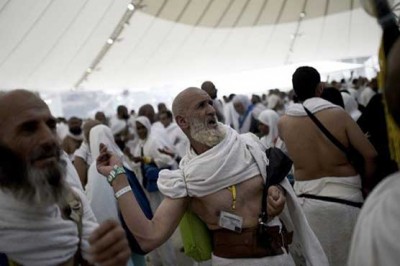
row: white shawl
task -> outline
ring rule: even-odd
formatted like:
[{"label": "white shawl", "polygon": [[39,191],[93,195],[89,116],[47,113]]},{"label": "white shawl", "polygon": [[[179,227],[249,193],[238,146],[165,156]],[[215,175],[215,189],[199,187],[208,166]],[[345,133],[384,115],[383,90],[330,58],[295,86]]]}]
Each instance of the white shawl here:
[{"label": "white shawl", "polygon": [[[70,259],[76,252],[79,239],[76,223],[70,220],[64,220],[61,216],[61,211],[57,205],[53,205],[45,208],[23,203],[14,198],[10,193],[0,190],[0,252],[4,253],[12,260],[23,265],[35,266],[58,265]],[[86,198],[77,182],[78,178],[75,169],[69,169],[72,165],[69,161],[67,164],[67,182],[81,199],[83,210],[83,227],[81,248],[84,259],[88,259],[88,252],[89,244],[87,240],[92,232],[97,226],[96,220],[91,210]]]},{"label": "white shawl", "polygon": [[[208,195],[232,185],[237,184],[253,177],[261,172],[262,176],[266,177],[266,156],[262,149],[262,145],[254,134],[246,134],[240,135],[228,126],[224,126],[226,132],[226,136],[220,143],[204,153],[199,155],[189,146],[186,155],[181,161],[179,167],[180,169],[172,171],[164,170],[160,172],[158,182],[159,190],[168,197],[177,198],[188,196],[201,197]],[[257,164],[254,163],[256,159]]]},{"label": "white shawl", "polygon": [[293,103],[288,106],[286,111],[286,115],[293,116],[307,116],[307,114],[304,109],[303,105],[312,113],[316,113],[323,110],[331,108],[340,108],[342,107],[333,104],[321,98],[317,97],[313,97],[313,98],[308,99],[301,104],[299,103]]}]

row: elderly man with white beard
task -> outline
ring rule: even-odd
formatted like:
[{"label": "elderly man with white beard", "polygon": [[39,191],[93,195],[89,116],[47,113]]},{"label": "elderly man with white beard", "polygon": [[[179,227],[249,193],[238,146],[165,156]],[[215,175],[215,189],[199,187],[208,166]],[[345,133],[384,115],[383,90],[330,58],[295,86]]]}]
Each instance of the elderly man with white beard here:
[{"label": "elderly man with white beard", "polygon": [[[200,89],[191,87],[186,89],[177,95],[172,104],[176,122],[190,140],[190,145],[177,170],[163,170],[158,180],[159,190],[166,196],[156,211],[152,220],[148,220],[143,214],[132,193],[126,187],[130,186],[125,175],[118,170],[123,165],[118,157],[110,153],[104,145],[100,147],[101,153],[97,161],[98,171],[107,177],[118,197],[120,209],[129,229],[135,237],[143,251],[150,251],[167,240],[178,225],[186,210],[191,210],[206,224],[213,236],[213,244],[212,265],[295,265],[287,250],[291,240],[288,231],[293,231],[308,265],[327,265],[327,260],[318,241],[310,228],[291,188],[286,179],[278,185],[270,186],[264,199],[263,190],[266,178],[267,160],[263,146],[255,135],[251,134],[240,135],[229,127],[217,122],[216,113],[210,96]],[[266,202],[269,217],[268,222],[269,236],[258,236],[259,218],[262,207],[262,202]],[[230,222],[235,224],[234,228],[230,227]],[[274,250],[266,246],[277,247]]]},{"label": "elderly man with white beard", "polygon": [[33,93],[25,90],[14,90],[0,95],[0,144],[1,148],[0,181],[0,253],[4,253],[10,261],[20,265],[40,266],[47,265],[74,265],[91,263],[98,265],[125,265],[131,253],[123,230],[116,221],[105,221],[99,227],[84,195],[76,173],[66,154],[62,152],[56,133],[56,120],[51,114],[46,103]]}]

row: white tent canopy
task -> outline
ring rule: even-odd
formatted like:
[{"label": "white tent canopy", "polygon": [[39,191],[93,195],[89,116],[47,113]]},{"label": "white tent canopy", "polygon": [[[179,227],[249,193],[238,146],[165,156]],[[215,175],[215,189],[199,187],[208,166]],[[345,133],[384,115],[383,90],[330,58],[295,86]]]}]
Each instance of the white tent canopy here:
[{"label": "white tent canopy", "polygon": [[[381,31],[374,18],[368,16],[357,1],[351,0],[152,0],[134,1],[134,11],[128,0],[42,0],[38,1],[16,0],[0,0],[0,89],[24,88],[48,92],[70,91],[115,90],[144,91],[155,88],[174,91],[179,90],[186,86],[199,86],[202,80],[219,81],[219,87],[227,91],[245,89],[254,77],[247,74],[253,71],[259,75],[258,82],[257,90],[270,88],[277,71],[269,73],[266,68],[295,64],[369,57],[377,54]],[[357,68],[361,65],[342,65],[343,69]]]}]

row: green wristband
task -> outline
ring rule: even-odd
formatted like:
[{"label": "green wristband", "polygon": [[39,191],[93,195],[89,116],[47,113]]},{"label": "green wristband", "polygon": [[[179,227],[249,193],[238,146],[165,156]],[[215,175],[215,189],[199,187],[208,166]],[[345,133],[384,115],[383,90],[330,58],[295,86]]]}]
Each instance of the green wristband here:
[{"label": "green wristband", "polygon": [[125,170],[122,166],[114,165],[114,166],[107,178],[108,183],[112,186],[112,182],[116,179],[117,176],[121,174],[125,174]]}]

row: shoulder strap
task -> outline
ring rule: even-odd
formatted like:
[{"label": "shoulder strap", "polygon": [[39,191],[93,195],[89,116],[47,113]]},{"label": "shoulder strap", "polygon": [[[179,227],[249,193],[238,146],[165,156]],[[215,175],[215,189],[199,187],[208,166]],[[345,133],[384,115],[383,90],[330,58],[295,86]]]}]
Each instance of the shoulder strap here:
[{"label": "shoulder strap", "polygon": [[267,195],[267,184],[264,184],[263,188],[262,199],[262,207],[261,212],[259,216],[259,220],[266,224],[267,222],[268,217],[266,205]]},{"label": "shoulder strap", "polygon": [[65,198],[65,201],[66,205],[64,206],[60,206],[62,213],[63,218],[66,219],[71,220],[76,223],[78,231],[78,235],[79,239],[77,252],[76,253],[74,257],[75,257],[75,262],[83,263],[83,265],[86,265],[82,257],[81,250],[80,251],[82,239],[83,215],[83,209],[80,197],[71,189],[70,189]]},{"label": "shoulder strap", "polygon": [[303,105],[303,107],[305,110],[307,114],[311,119],[324,134],[333,144],[348,156],[348,150],[340,141],[336,139],[322,123]]}]

